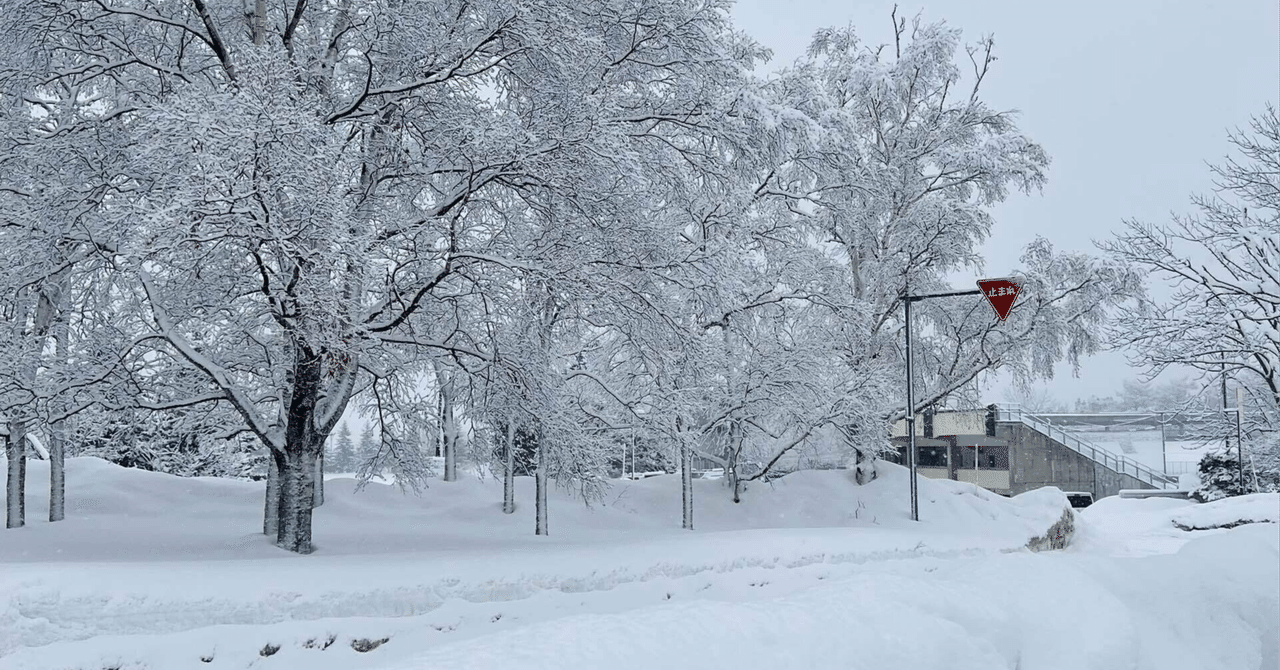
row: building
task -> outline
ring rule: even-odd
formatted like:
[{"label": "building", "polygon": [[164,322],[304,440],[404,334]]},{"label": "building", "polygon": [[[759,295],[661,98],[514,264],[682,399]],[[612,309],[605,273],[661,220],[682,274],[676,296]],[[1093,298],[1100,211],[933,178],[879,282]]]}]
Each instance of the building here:
[{"label": "building", "polygon": [[[1122,489],[1156,489],[1173,488],[1175,480],[1136,461],[1086,442],[1073,433],[1015,407],[992,405],[984,409],[926,411],[916,416],[917,474],[927,477],[969,482],[1003,495],[1013,495],[1051,485],[1067,491],[1091,492],[1095,499],[1116,494]],[[904,419],[891,426],[891,442],[898,447],[898,462],[905,463],[908,438]]]}]

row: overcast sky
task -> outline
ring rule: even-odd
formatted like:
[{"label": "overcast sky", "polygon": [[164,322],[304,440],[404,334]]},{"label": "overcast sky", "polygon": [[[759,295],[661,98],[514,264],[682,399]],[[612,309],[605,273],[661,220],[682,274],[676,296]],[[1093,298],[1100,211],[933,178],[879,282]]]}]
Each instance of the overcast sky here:
[{"label": "overcast sky", "polygon": [[[1226,128],[1247,125],[1249,117],[1280,98],[1280,3],[1275,0],[1154,0],[1029,2],[1025,0],[931,0],[920,3],[900,2],[898,14],[909,18],[922,11],[925,21],[944,20],[963,31],[966,43],[994,33],[997,61],[984,84],[986,100],[996,108],[1021,110],[1020,127],[1052,155],[1048,186],[1038,196],[1013,196],[996,209],[996,227],[985,248],[987,276],[1002,276],[1016,266],[1022,246],[1039,234],[1061,249],[1096,252],[1091,241],[1107,237],[1124,218],[1165,221],[1171,211],[1187,211],[1189,194],[1210,188],[1205,160],[1217,160],[1227,152]],[[774,66],[787,64],[803,53],[815,28],[852,23],[871,44],[891,41],[891,1],[739,0],[733,14],[740,27],[775,52]],[[1136,376],[1120,354],[1107,353],[1084,362],[1079,379],[1064,365],[1048,387],[1057,400],[1114,393],[1126,377]],[[1000,387],[991,390],[989,400],[1002,400]]]}]

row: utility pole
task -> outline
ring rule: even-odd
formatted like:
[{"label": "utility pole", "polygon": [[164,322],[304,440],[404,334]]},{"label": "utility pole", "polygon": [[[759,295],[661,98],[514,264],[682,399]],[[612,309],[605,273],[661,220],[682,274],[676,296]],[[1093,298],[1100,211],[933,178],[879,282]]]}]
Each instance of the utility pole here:
[{"label": "utility pole", "polygon": [[920,521],[920,512],[919,499],[915,491],[915,399],[913,374],[911,374],[911,296],[907,296],[905,304],[901,308],[906,320],[906,467],[911,484],[911,520]]}]

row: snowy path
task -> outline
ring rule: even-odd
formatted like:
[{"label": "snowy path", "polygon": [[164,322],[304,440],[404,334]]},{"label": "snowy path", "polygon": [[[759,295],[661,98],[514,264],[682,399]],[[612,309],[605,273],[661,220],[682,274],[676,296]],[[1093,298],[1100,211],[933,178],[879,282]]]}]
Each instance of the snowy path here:
[{"label": "snowy path", "polygon": [[401,617],[429,613],[452,601],[495,603],[526,599],[546,591],[576,594],[613,590],[623,585],[665,582],[763,569],[777,572],[810,566],[858,565],[869,562],[926,557],[954,557],[1020,549],[1019,540],[938,534],[923,539],[917,534],[893,530],[785,529],[718,533],[599,547],[548,547],[500,555],[414,554],[390,557],[349,557],[221,562],[82,564],[54,571],[43,565],[7,565],[0,591],[0,656],[21,645],[41,645],[102,635],[176,632],[210,625],[258,624],[341,617]]}]

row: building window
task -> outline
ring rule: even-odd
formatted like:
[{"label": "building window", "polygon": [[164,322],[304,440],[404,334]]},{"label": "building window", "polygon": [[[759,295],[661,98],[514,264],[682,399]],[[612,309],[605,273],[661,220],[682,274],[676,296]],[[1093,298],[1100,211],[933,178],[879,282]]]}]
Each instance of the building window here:
[{"label": "building window", "polygon": [[1009,470],[1009,454],[1008,447],[1001,446],[978,447],[978,469],[1001,470]]},{"label": "building window", "polygon": [[918,447],[918,467],[930,467],[945,468],[947,465],[946,447]]},{"label": "building window", "polygon": [[[976,448],[977,462],[977,469],[984,470],[1009,470],[1009,448],[1005,446],[984,446]],[[971,470],[975,469],[975,448],[971,446],[953,447],[952,456],[953,468]]]}]

